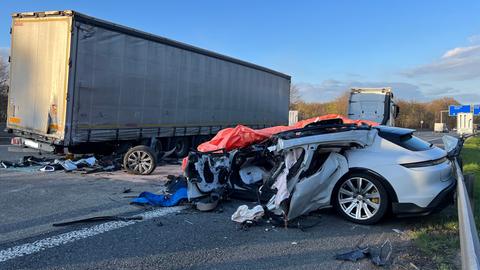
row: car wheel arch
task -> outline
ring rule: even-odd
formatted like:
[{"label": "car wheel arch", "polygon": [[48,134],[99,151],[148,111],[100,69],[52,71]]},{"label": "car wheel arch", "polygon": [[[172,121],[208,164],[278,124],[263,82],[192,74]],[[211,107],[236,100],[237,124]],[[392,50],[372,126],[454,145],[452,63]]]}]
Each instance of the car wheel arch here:
[{"label": "car wheel arch", "polygon": [[[365,173],[370,174],[378,179],[384,186],[386,190],[390,200],[390,203],[398,203],[398,198],[396,193],[392,186],[388,181],[388,180],[378,173],[370,169],[361,167],[352,167],[354,168],[349,168],[349,171],[340,178],[335,185],[337,185],[338,182],[345,177],[348,177],[350,174],[355,173]],[[333,191],[331,195],[332,197],[333,195]]]}]

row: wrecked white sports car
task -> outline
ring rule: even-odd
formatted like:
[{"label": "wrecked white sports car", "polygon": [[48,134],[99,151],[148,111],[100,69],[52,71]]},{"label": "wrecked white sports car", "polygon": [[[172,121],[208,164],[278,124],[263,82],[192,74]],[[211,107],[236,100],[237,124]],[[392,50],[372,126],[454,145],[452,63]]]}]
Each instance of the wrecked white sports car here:
[{"label": "wrecked white sports car", "polygon": [[258,200],[264,210],[280,216],[287,222],[317,209],[333,206],[345,218],[356,223],[371,224],[378,222],[389,210],[398,215],[428,214],[452,201],[456,182],[452,168],[452,164],[445,151],[414,136],[414,130],[399,128],[337,123],[331,121],[313,123],[303,128],[280,133],[260,143],[228,152],[216,152],[212,153],[190,152],[184,172],[188,182],[188,196],[190,201],[222,198],[228,196],[245,197]]}]

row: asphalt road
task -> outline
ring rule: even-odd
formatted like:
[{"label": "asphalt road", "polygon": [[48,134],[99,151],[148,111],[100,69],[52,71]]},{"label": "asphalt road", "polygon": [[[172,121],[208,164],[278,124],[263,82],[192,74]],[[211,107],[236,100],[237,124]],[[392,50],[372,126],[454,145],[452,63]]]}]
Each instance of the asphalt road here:
[{"label": "asphalt road", "polygon": [[[389,217],[379,225],[363,226],[344,221],[331,210],[323,210],[300,221],[302,226],[316,225],[303,231],[295,228],[274,227],[266,223],[243,230],[230,220],[231,215],[241,203],[254,206],[253,202],[229,201],[222,204],[219,211],[202,213],[188,207],[178,208],[140,209],[128,204],[129,200],[126,196],[136,195],[144,190],[158,192],[162,191],[166,175],[180,173],[179,165],[160,166],[152,176],[132,176],[122,172],[106,173],[85,176],[73,173],[42,173],[32,169],[12,169],[0,170],[0,269],[307,269],[376,269],[367,259],[357,262],[343,262],[333,259],[336,253],[348,251],[359,245],[377,246],[388,240],[392,243],[393,252],[387,269],[413,269],[412,260],[419,267],[428,266],[428,261],[418,262],[410,257],[415,251],[407,235],[393,230],[405,231],[418,220]],[[119,221],[61,227],[52,227],[53,223],[87,217],[112,214],[127,216],[143,215],[144,220],[125,222]],[[0,147],[0,156],[9,156],[5,147]],[[437,140],[438,134],[433,134],[430,140]],[[126,189],[131,189],[131,193],[122,193]],[[420,134],[421,138],[430,135]]]},{"label": "asphalt road", "polygon": [[6,126],[5,123],[0,123],[0,145],[8,144],[10,142],[11,134],[8,133],[4,131]]},{"label": "asphalt road", "polygon": [[443,148],[444,147],[442,139],[443,136],[448,135],[453,136],[457,136],[457,134],[453,132],[447,133],[438,133],[430,131],[423,131],[419,132],[416,132],[415,135],[425,140],[434,144],[439,147]]}]

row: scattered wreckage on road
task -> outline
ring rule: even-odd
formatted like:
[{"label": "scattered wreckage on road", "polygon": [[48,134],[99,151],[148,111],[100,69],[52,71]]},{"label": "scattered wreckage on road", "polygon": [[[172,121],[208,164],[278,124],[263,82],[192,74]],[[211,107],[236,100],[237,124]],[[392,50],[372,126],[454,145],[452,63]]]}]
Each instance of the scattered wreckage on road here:
[{"label": "scattered wreckage on road", "polygon": [[325,117],[304,123],[304,127],[294,129],[286,128],[282,133],[282,127],[269,134],[263,130],[253,130],[242,126],[219,133],[214,139],[199,146],[199,150],[208,151],[192,151],[182,164],[188,185],[188,199],[194,202],[217,201],[222,198],[233,196],[257,200],[261,208],[249,209],[241,209],[231,217],[243,221],[242,213],[256,220],[266,212],[282,217],[286,222],[315,210],[333,206],[345,219],[362,224],[372,224],[378,222],[389,210],[397,215],[425,215],[437,210],[452,202],[456,183],[452,168],[452,164],[445,151],[414,136],[414,130],[374,125],[360,120],[354,121],[344,118]]},{"label": "scattered wreckage on road", "polygon": [[121,164],[119,160],[122,158],[111,156],[84,156],[80,158],[72,159],[64,157],[58,157],[56,158],[48,157],[25,156],[17,161],[12,161],[0,160],[0,169],[19,168],[28,168],[44,172],[55,172],[59,171],[72,172],[80,172],[84,174],[89,174],[99,172],[106,172],[115,171],[121,169]]}]

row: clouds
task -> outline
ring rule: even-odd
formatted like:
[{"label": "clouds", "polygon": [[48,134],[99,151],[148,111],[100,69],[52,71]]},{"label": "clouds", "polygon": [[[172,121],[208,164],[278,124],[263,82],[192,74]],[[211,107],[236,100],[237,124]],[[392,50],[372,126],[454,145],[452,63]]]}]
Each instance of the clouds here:
[{"label": "clouds", "polygon": [[298,88],[301,99],[307,102],[323,102],[332,100],[341,95],[346,89],[342,82],[332,79],[322,81],[320,84],[304,83],[298,83],[296,84]]},{"label": "clouds", "polygon": [[459,90],[459,88],[450,86],[443,86],[442,84],[416,83],[388,81],[362,81],[348,80],[344,81],[333,79],[327,79],[318,84],[304,83],[296,83],[302,100],[309,102],[324,102],[331,101],[338,97],[346,91],[350,91],[350,88],[355,87],[392,87],[396,99],[408,100],[412,100],[420,102],[425,102],[433,99],[445,97],[453,97],[459,101],[465,103],[480,103],[480,93]]},{"label": "clouds", "polygon": [[459,102],[467,104],[472,103],[476,103],[476,104],[480,103],[480,93],[473,91],[469,91],[461,90],[462,88],[461,86],[457,86],[453,87],[449,86],[430,86],[432,87],[423,88],[422,91],[429,99],[433,99],[445,97],[452,97],[459,101]]},{"label": "clouds", "polygon": [[303,100],[310,102],[320,102],[331,101],[352,87],[392,87],[397,98],[405,100],[413,100],[422,102],[445,97],[453,97],[463,103],[480,103],[480,34],[468,37],[466,45],[454,47],[439,53],[437,58],[433,61],[408,68],[386,71],[380,74],[369,74],[366,68],[365,73],[359,74],[353,73],[349,70],[345,70],[342,74],[334,75],[335,77],[316,83],[299,83],[298,87]]},{"label": "clouds", "polygon": [[300,83],[296,84],[303,100],[307,102],[323,102],[330,101],[336,98],[346,91],[350,91],[350,88],[355,87],[392,87],[396,96],[402,99],[410,100],[425,101],[429,99],[420,89],[420,87],[414,84],[403,82],[391,82],[381,81],[377,82],[371,81],[357,81],[353,80],[343,81],[332,79],[323,80],[320,84]]},{"label": "clouds", "polygon": [[462,47],[458,47],[450,50],[445,53],[442,57],[442,59],[462,58],[465,58],[470,56],[474,56],[480,52],[480,45],[476,45],[474,46]]},{"label": "clouds", "polygon": [[469,37],[468,36],[468,41],[471,43],[480,43],[480,34],[476,35],[473,35]]},{"label": "clouds", "polygon": [[[444,79],[461,81],[477,79],[480,79],[480,44],[474,45],[454,48],[447,51],[438,59],[430,63],[418,66],[402,72],[400,73],[408,78],[431,77],[438,79]],[[472,42],[480,42],[480,36],[473,36],[468,39]]]}]

